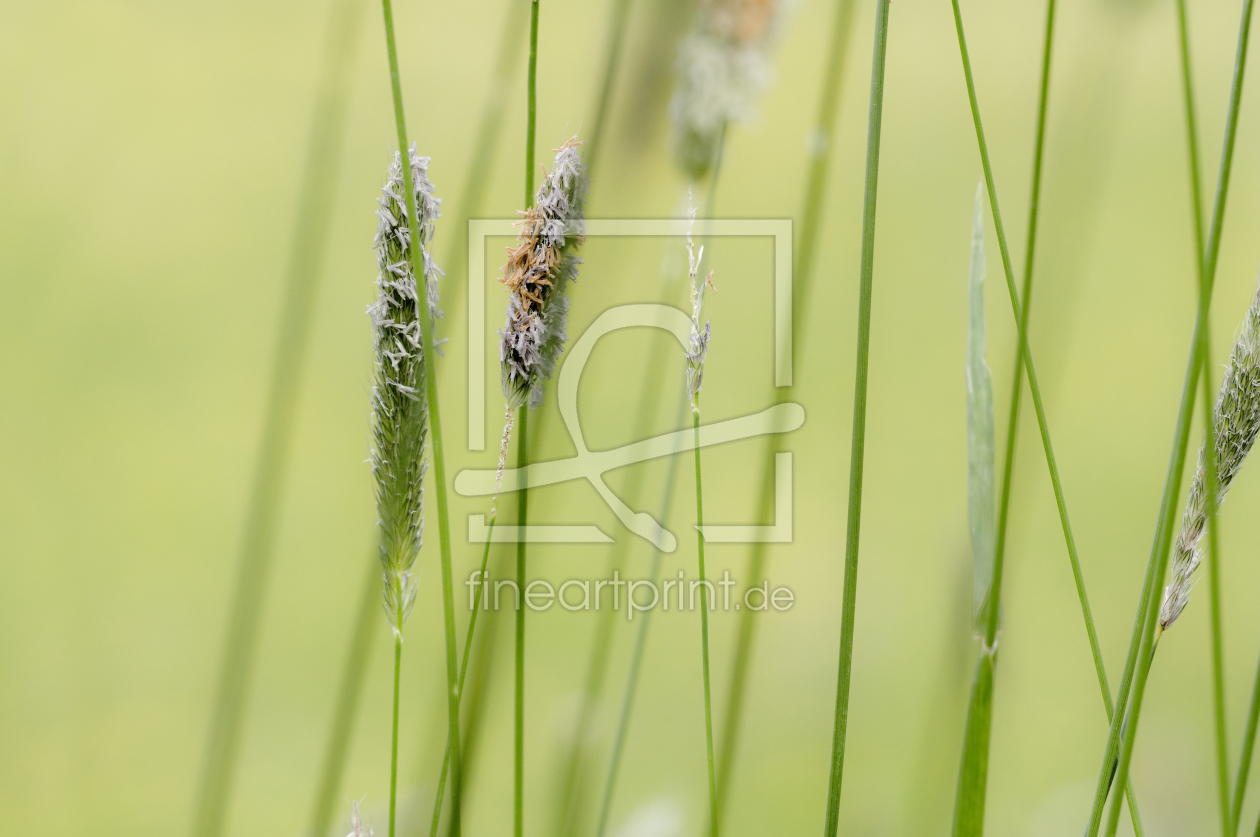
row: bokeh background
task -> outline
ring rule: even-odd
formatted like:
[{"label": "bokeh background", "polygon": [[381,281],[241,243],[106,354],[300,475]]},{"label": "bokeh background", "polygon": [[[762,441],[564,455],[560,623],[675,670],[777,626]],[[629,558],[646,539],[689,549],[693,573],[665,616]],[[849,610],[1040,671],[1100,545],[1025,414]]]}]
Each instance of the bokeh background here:
[{"label": "bokeh background", "polygon": [[[260,434],[314,100],[334,5],[329,2],[101,2],[0,5],[0,811],[7,833],[175,835],[189,828]],[[963,361],[970,210],[980,169],[948,2],[895,0],[891,17],[876,253],[870,401],[855,660],[841,827],[846,835],[947,834],[975,643],[970,637]],[[1195,273],[1182,105],[1172,1],[1061,0],[1053,73],[1032,343],[1108,671],[1118,681],[1157,508],[1193,319]],[[310,352],[301,369],[299,412],[227,833],[283,835],[303,832],[373,536],[368,448],[374,205],[395,141],[379,8],[364,1]],[[824,814],[838,641],[872,3],[858,4],[812,296],[792,394],[808,416],[795,435],[794,543],[772,548],[768,577],[797,591],[795,608],[761,623],[726,832],[731,835],[814,833]],[[1107,731],[1033,416],[1026,408],[1018,452],[988,796],[989,833],[1032,837],[1081,833]],[[396,13],[409,125],[453,218],[509,1],[399,2]],[[1133,780],[1150,835],[1209,833],[1216,827],[1206,587],[1162,644],[1144,710]],[[750,122],[731,129],[716,200],[719,217],[797,217],[833,4],[804,0],[793,6],[774,52],[775,79]],[[703,828],[706,785],[696,616],[657,614],[613,817],[614,828],[648,805],[674,805],[688,834]],[[625,61],[588,212],[594,217],[662,217],[679,213],[686,187],[669,156],[667,100],[672,49],[689,13],[668,0],[633,0]],[[1023,257],[1043,4],[969,0],[963,8],[1013,255]],[[752,240],[715,244],[706,420],[752,413],[771,403],[770,245]],[[527,831],[551,834],[559,759],[571,739],[594,617],[556,610],[529,617]],[[402,726],[404,829],[425,820],[442,748],[441,604],[433,539],[422,552],[421,598],[407,630]],[[592,121],[610,2],[544,1],[540,43],[539,158]],[[1221,517],[1231,762],[1236,756],[1260,640],[1259,475],[1245,469]],[[1252,294],[1260,256],[1255,63],[1247,81],[1213,314],[1213,356],[1222,359]],[[591,447],[624,445],[645,374],[662,404],[653,432],[670,430],[682,363],[645,369],[653,336],[622,333],[602,343],[584,374],[580,410]],[[389,631],[382,615],[337,816],[343,834],[352,797],[383,832],[389,766]],[[655,299],[678,242],[591,240],[574,300],[573,334],[611,304]],[[487,725],[467,801],[469,834],[505,834],[511,818],[511,658],[505,624],[488,694]],[[1239,4],[1201,0],[1190,9],[1205,183],[1214,184]],[[440,365],[451,472],[494,463],[465,447],[464,273],[443,280],[451,342]],[[706,512],[711,523],[752,522],[762,446],[757,440],[706,450]],[[480,216],[510,217],[520,205],[525,106],[521,56]],[[990,235],[987,324],[1000,428],[1009,392],[1015,337],[995,242]],[[622,543],[631,538],[586,484],[540,489],[530,502],[536,522],[595,523]],[[622,624],[583,775],[600,784],[633,634]],[[531,551],[539,577],[604,577],[617,546],[559,546]],[[682,544],[663,570],[693,569],[687,468],[681,468],[672,519]],[[724,706],[735,618],[713,619],[715,706]],[[480,556],[463,535],[483,499],[454,498],[457,581]],[[498,241],[488,244],[488,335],[501,323]],[[747,547],[712,546],[708,567],[743,578]],[[655,510],[666,465],[648,464],[636,508]],[[632,541],[627,574],[646,575],[650,551]],[[439,258],[463,235],[450,223],[438,229]],[[556,432],[538,455],[568,456],[572,445]],[[492,368],[488,438],[499,431]],[[1253,793],[1242,828],[1255,821],[1260,795]]]}]

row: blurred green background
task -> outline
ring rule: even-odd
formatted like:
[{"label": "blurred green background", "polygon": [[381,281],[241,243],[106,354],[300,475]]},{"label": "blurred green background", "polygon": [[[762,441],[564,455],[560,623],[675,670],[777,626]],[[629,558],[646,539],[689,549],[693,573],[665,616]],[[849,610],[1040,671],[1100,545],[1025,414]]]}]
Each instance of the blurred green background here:
[{"label": "blurred green background", "polygon": [[[7,833],[165,835],[186,833],[198,779],[278,328],[277,323],[331,2],[118,2],[0,5],[0,811]],[[899,0],[892,4],[877,236],[869,420],[856,643],[841,830],[846,835],[947,834],[975,643],[970,640],[963,361],[970,210],[980,170],[948,2]],[[1153,528],[1193,319],[1194,252],[1172,1],[1062,0],[1054,65],[1032,335],[1060,466],[1109,673],[1117,683]],[[367,457],[375,200],[395,143],[379,7],[365,2],[336,196],[260,645],[228,823],[229,834],[299,834],[304,828],[375,522]],[[795,435],[794,544],[772,548],[768,577],[797,591],[796,607],[762,622],[726,831],[730,835],[814,833],[824,814],[838,641],[872,3],[859,4],[854,24],[813,297],[793,395],[808,417]],[[1031,410],[1025,409],[1018,456],[988,796],[990,834],[1036,836],[1081,833],[1107,730]],[[1133,779],[1150,835],[1210,833],[1217,828],[1205,587],[1161,646],[1143,715]],[[508,1],[398,3],[397,26],[410,130],[453,217]],[[802,0],[791,10],[774,53],[775,79],[752,121],[731,130],[716,201],[719,217],[796,216],[833,4]],[[663,798],[679,806],[688,834],[703,828],[706,785],[696,618],[670,613],[656,616],[612,824]],[[589,209],[591,217],[663,217],[678,213],[686,186],[669,159],[666,105],[670,36],[668,0],[633,0],[627,55]],[[1043,4],[972,0],[963,8],[1013,255],[1022,261]],[[717,243],[705,420],[742,416],[771,404],[770,247],[765,239]],[[555,610],[529,617],[527,831],[549,834],[560,758],[570,740],[594,617]],[[431,516],[419,601],[407,631],[403,693],[403,817],[426,817],[442,746],[441,604]],[[540,44],[539,158],[591,122],[610,3],[544,0]],[[1236,757],[1259,641],[1260,474],[1243,472],[1221,517],[1231,763]],[[1214,358],[1223,359],[1256,284],[1260,113],[1254,61],[1244,101],[1213,314]],[[669,429],[682,368],[644,369],[652,336],[624,333],[603,342],[586,370],[580,403],[588,444],[599,449],[632,441],[631,409],[645,373],[659,379],[657,433]],[[389,764],[389,633],[382,615],[337,818],[344,825],[353,797],[383,833]],[[654,299],[669,257],[665,241],[590,241],[574,303],[570,336],[610,305]],[[505,834],[511,820],[511,661],[503,644],[488,699],[489,719],[467,801],[469,834]],[[1214,185],[1239,4],[1199,0],[1190,11],[1206,184]],[[466,452],[463,273],[444,279],[450,343],[441,366],[450,471],[493,466],[494,452]],[[752,522],[762,445],[756,440],[706,450],[706,515],[712,523]],[[518,70],[482,216],[510,217],[520,204],[525,81]],[[586,484],[540,489],[530,501],[537,522],[596,524],[620,541],[631,537]],[[1001,428],[1010,382],[1014,332],[993,236],[989,237],[989,344]],[[595,787],[603,775],[633,631],[619,625],[610,683],[584,769]],[[605,576],[613,546],[534,548],[532,568],[541,577]],[[687,468],[680,469],[672,526],[682,543],[663,571],[694,570]],[[713,620],[715,707],[724,706],[735,617]],[[485,500],[454,498],[457,582],[480,556],[463,536]],[[500,240],[488,244],[487,334],[501,325]],[[743,578],[747,547],[713,545],[708,570]],[[632,507],[655,511],[664,462],[654,462]],[[646,575],[650,552],[634,543],[627,574]],[[569,456],[569,441],[554,434],[538,456]],[[487,438],[499,431],[492,367]],[[439,224],[438,257],[461,231]],[[1242,828],[1260,807],[1254,792]]]}]

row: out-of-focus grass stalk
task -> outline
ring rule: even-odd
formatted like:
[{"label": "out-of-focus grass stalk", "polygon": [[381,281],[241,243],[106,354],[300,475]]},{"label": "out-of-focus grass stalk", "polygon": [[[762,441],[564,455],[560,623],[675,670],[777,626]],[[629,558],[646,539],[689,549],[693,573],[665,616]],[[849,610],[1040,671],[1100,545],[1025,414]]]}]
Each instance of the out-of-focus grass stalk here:
[{"label": "out-of-focus grass stalk", "polygon": [[824,835],[833,837],[837,834],[847,728],[857,587],[858,554],[863,476],[875,233],[877,187],[890,0],[878,0],[876,9],[866,161],[854,404],[850,461],[850,474],[840,641],[833,739]]},{"label": "out-of-focus grass stalk", "polygon": [[[467,221],[479,213],[490,179],[495,151],[501,134],[511,81],[514,76],[522,49],[526,42],[521,32],[526,8],[524,0],[508,0],[508,9],[498,47],[492,76],[479,120],[469,164],[458,204],[454,206],[452,222],[448,224],[451,234],[446,260],[442,262],[449,277],[462,277],[467,255]],[[459,307],[466,294],[450,294],[445,308],[446,320],[454,322],[459,320]]]},{"label": "out-of-focus grass stalk", "polygon": [[215,837],[222,833],[236,762],[262,611],[274,552],[275,535],[301,379],[301,368],[306,356],[316,293],[324,259],[343,140],[351,73],[366,5],[360,0],[340,0],[335,6],[327,38],[313,117],[280,318],[280,327],[257,463],[246,519],[223,659],[198,791],[192,832],[195,837]]},{"label": "out-of-focus grass stalk", "polygon": [[[601,797],[595,833],[595,837],[605,837],[613,797],[632,714],[652,613],[657,609],[651,608],[642,614],[631,657],[629,669],[618,718],[618,722]],[[663,527],[667,525],[669,512],[672,503],[676,472],[679,455],[669,457],[662,496],[660,511],[657,517]],[[659,547],[653,546],[653,557],[649,575],[655,585],[660,576],[662,553]],[[655,384],[660,382],[653,370],[660,367],[649,367],[645,380],[645,390],[655,391]],[[687,404],[686,398],[680,398],[674,426],[682,422]]]},{"label": "out-of-focus grass stalk", "polygon": [[[1109,697],[1071,528],[1027,336],[1027,305],[1022,305],[1017,291],[976,95],[958,0],[952,1],[961,57],[982,165],[1010,299],[1018,330],[1018,363],[1026,372],[1060,518],[1096,666],[1105,706]],[[1004,482],[993,566],[992,595],[985,612],[984,645],[988,662],[981,660],[973,690],[973,706],[991,700],[993,668],[996,660],[996,638],[999,615],[1006,521],[1009,510],[1010,472],[1013,467],[1014,435],[1008,424],[1008,445],[1004,466]],[[963,800],[963,786],[967,778],[983,780],[983,773],[969,772],[969,762],[973,771],[987,771],[987,756],[989,713],[969,711],[967,736],[955,824],[955,834],[981,834],[983,827],[983,809]],[[1047,51],[1043,57],[1043,84],[1048,85],[1049,47],[1052,28],[1047,26]],[[1017,402],[1012,402],[1011,424],[1016,421]],[[1032,273],[1029,269],[1025,277],[1027,284]],[[1141,830],[1135,814],[1135,828]],[[982,746],[986,752],[982,755],[977,752]],[[1043,94],[1041,109],[1046,105]],[[1030,220],[1035,230],[1035,217]],[[1044,116],[1038,118],[1044,126]],[[1013,398],[1019,393],[1016,386]]]},{"label": "out-of-focus grass stalk", "polygon": [[632,0],[613,0],[613,7],[607,32],[605,59],[602,71],[595,118],[584,158],[588,171],[593,173],[597,153],[602,149],[602,141],[612,103],[612,94],[620,67],[625,38],[626,27]]},{"label": "out-of-focus grass stalk", "polygon": [[715,761],[714,756],[709,667],[709,656],[708,617],[709,601],[705,583],[702,486],[699,399],[697,394],[693,411],[693,425],[695,444],[695,457],[698,578],[702,595],[701,614],[702,675],[703,684],[710,806],[710,832],[713,837],[718,837],[719,833]]},{"label": "out-of-focus grass stalk", "polygon": [[[1218,790],[1221,810],[1222,833],[1227,837],[1236,834],[1236,817],[1231,813],[1224,688],[1223,638],[1221,618],[1219,548],[1215,503],[1208,503],[1208,570],[1211,635]],[[1204,241],[1202,195],[1191,61],[1186,0],[1177,0],[1176,6],[1184,104],[1194,232],[1196,273],[1200,287],[1204,281]],[[1205,373],[1203,377],[1206,438],[1205,442],[1206,482],[1209,498],[1216,495],[1216,468],[1209,330],[1206,323],[1201,339]]]},{"label": "out-of-focus grass stalk", "polygon": [[[447,698],[452,744],[451,753],[452,797],[455,802],[452,808],[453,834],[460,834],[460,753],[459,696],[457,686],[457,668],[449,523],[443,441],[441,429],[434,352],[433,322],[426,305],[426,294],[417,292],[417,318],[420,324],[428,408],[428,417],[439,529],[439,540],[444,609],[446,662],[448,691]],[[400,151],[403,156],[404,185],[411,241],[418,244],[421,240],[418,230],[411,167],[407,164],[408,146],[391,6],[391,0],[382,0],[394,111]],[[392,774],[397,774],[398,682],[401,651],[401,633],[396,635],[394,733]],[[419,281],[425,274],[419,245],[411,248],[412,268]],[[391,795],[389,836],[393,837],[396,775],[391,776]]]},{"label": "out-of-focus grass stalk", "polygon": [[[518,600],[515,615],[514,762],[513,828],[515,837],[522,837],[524,809],[524,698],[525,608],[522,601]],[[531,206],[533,201],[537,97],[536,89],[537,73],[537,53],[540,0],[531,0],[530,40],[527,89],[527,129],[525,149],[525,207]],[[528,486],[525,482],[527,463],[528,402],[519,408],[518,424],[517,465],[521,475],[521,482],[517,495],[517,525],[522,533],[527,523]],[[523,591],[526,584],[526,543],[523,534],[516,543],[516,576],[519,589]]]},{"label": "out-of-focus grass stalk", "polygon": [[[1126,681],[1134,672],[1132,702],[1128,704],[1127,683],[1122,682],[1095,798],[1088,835],[1096,836],[1110,783],[1108,778],[1112,761],[1118,751],[1116,776],[1121,783],[1127,781],[1145,687],[1155,647],[1155,628],[1159,616],[1160,584],[1166,572],[1175,519],[1174,509],[1181,483],[1189,440],[1191,419],[1199,376],[1205,362],[1203,338],[1207,328],[1237,130],[1253,0],[1244,0],[1243,5],[1212,222],[1203,255],[1204,264],[1194,333],[1182,394],[1169,469],[1165,483],[1152,551],[1126,664]],[[1114,803],[1109,814],[1106,833],[1114,836],[1118,821],[1118,805]]]},{"label": "out-of-focus grass stalk", "polygon": [[[1255,743],[1257,727],[1260,722],[1260,666],[1258,666],[1253,688],[1248,718],[1244,735],[1238,773],[1235,782],[1231,819],[1236,834],[1239,827],[1246,786]],[[1260,822],[1256,829],[1260,832]]]},{"label": "out-of-focus grass stalk", "polygon": [[[817,116],[809,146],[810,154],[794,280],[796,294],[792,311],[808,313],[818,229],[822,218],[834,130],[840,103],[845,64],[849,53],[849,44],[855,0],[837,0]],[[730,786],[756,626],[759,620],[750,608],[740,614],[718,756],[718,810],[723,813]],[[769,434],[767,438],[761,481],[760,521],[773,513],[775,461],[783,443],[782,434]],[[746,578],[754,585],[763,574],[767,547],[763,541],[751,545]],[[801,357],[795,347],[802,344],[808,316],[800,316],[792,327],[793,359]],[[790,389],[777,389],[776,400],[781,403],[790,397]]]},{"label": "out-of-focus grass stalk", "polygon": [[[492,514],[487,529],[482,561],[480,567],[479,582],[474,592],[469,624],[466,635],[458,679],[457,690],[461,697],[471,653],[477,620],[484,589],[487,585],[486,575],[493,532],[497,516]],[[451,744],[448,736],[433,807],[430,837],[436,837],[440,824],[444,796],[450,764]]]},{"label": "out-of-focus grass stalk", "polygon": [[363,683],[368,667],[379,605],[381,576],[379,560],[374,546],[344,666],[342,679],[326,745],[325,755],[315,796],[309,834],[313,837],[324,837],[328,833],[347,757]]}]

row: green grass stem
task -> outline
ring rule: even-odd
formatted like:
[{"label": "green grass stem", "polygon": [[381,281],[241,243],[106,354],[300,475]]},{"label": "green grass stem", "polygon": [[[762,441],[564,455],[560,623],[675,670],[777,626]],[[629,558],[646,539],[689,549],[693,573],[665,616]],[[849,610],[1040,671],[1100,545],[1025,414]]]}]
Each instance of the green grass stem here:
[{"label": "green grass stem", "polygon": [[[1156,528],[1155,547],[1148,563],[1147,582],[1130,646],[1128,669],[1136,669],[1131,702],[1117,700],[1118,709],[1128,706],[1123,738],[1118,749],[1117,780],[1124,784],[1128,777],[1145,688],[1157,639],[1155,631],[1159,608],[1160,583],[1165,575],[1175,516],[1175,506],[1179,493],[1189,439],[1191,419],[1200,371],[1206,362],[1205,343],[1234,150],[1246,60],[1253,0],[1244,0],[1243,5],[1212,222],[1203,255],[1204,264],[1194,332],[1180,406],[1173,450]],[[1101,776],[1089,836],[1097,834],[1095,821],[1107,795],[1107,784]],[[1108,816],[1106,835],[1114,835],[1118,821],[1118,806],[1114,804]],[[1120,723],[1113,721],[1107,749],[1113,750],[1112,741],[1120,740]],[[1148,650],[1145,654],[1136,653],[1140,647]],[[1104,758],[1104,772],[1110,760]],[[1117,711],[1117,717],[1124,716],[1125,711]]]},{"label": "green grass stem", "polygon": [[[1231,818],[1236,833],[1239,826],[1247,782],[1255,744],[1257,727],[1260,722],[1260,665],[1258,665],[1253,686],[1249,712],[1241,750],[1239,767],[1235,782]],[[1260,823],[1256,828],[1260,831]]]},{"label": "green grass stem", "polygon": [[373,645],[372,641],[380,604],[381,567],[375,546],[371,554],[350,642],[348,647],[341,681],[315,795],[309,833],[313,837],[325,837],[329,831],[349,749],[359,702]]},{"label": "green grass stem", "polygon": [[[466,634],[458,679],[457,689],[462,699],[465,679],[473,645],[473,641],[484,588],[493,532],[497,516],[492,516],[489,521],[480,569],[479,583],[474,591],[472,609]],[[433,807],[430,837],[436,837],[439,829],[443,803],[450,765],[451,745],[448,735]]]},{"label": "green grass stem", "polygon": [[211,723],[208,731],[192,829],[193,837],[216,837],[222,833],[241,739],[243,722],[274,551],[301,379],[301,369],[307,354],[316,294],[323,267],[343,142],[350,84],[365,7],[363,0],[338,0],[330,23],[309,137],[306,163],[300,188],[294,237],[288,263],[277,345],[270,380],[262,435],[247,509],[236,580]]},{"label": "green grass stem", "polygon": [[[1231,811],[1227,744],[1222,625],[1221,621],[1219,537],[1217,531],[1215,503],[1209,503],[1207,508],[1208,528],[1207,566],[1211,636],[1218,794],[1221,812],[1222,832],[1226,837],[1233,837],[1237,830],[1236,817]],[[1204,283],[1204,237],[1201,181],[1186,0],[1177,0],[1178,30],[1190,178],[1197,278],[1200,286]],[[1214,430],[1212,414],[1214,400],[1210,373],[1204,375],[1205,443],[1205,482],[1209,498],[1216,495],[1216,472]],[[1204,368],[1210,370],[1210,343],[1206,327],[1202,335]]]},{"label": "green grass stem", "polygon": [[[849,45],[855,0],[837,0],[816,120],[812,135],[799,242],[795,262],[793,312],[808,313],[818,231],[823,215],[828,173]],[[740,612],[731,674],[718,754],[718,813],[723,814],[731,781],[758,618],[750,608]],[[782,434],[769,434],[763,456],[759,520],[765,520],[773,513],[775,461],[784,443]],[[763,576],[767,547],[764,542],[751,544],[746,577],[754,585]],[[795,347],[802,343],[808,317],[794,314],[792,358],[800,357]],[[791,389],[784,388],[775,390],[776,402],[783,403],[791,397]]]},{"label": "green grass stem", "polygon": [[[515,615],[515,695],[514,718],[514,787],[513,820],[515,837],[522,837],[524,810],[524,699],[525,609],[522,601],[518,600]],[[527,129],[525,151],[525,207],[533,204],[537,100],[537,54],[540,0],[531,0],[530,40],[527,89]],[[522,530],[527,524],[528,486],[523,482],[527,463],[527,431],[528,403],[519,409],[518,430],[517,466],[521,471],[522,483],[517,493],[517,524]],[[526,543],[522,534],[516,545],[516,573],[518,586],[523,591],[526,584]]]},{"label": "green grass stem", "polygon": [[692,414],[693,422],[695,463],[698,578],[702,595],[701,622],[702,672],[705,718],[710,808],[710,834],[715,837],[720,834],[719,821],[711,701],[709,653],[709,602],[705,578],[701,458],[699,398],[697,393]]},{"label": "green grass stem", "polygon": [[400,690],[402,641],[401,631],[394,634],[394,664],[391,757],[389,803],[388,837],[394,837],[396,825],[396,811],[397,789]]},{"label": "green grass stem", "polygon": [[863,476],[875,233],[877,187],[890,0],[878,0],[876,9],[865,174],[854,406],[853,414],[848,508],[837,689],[825,828],[826,837],[837,835],[847,729],[857,586],[858,554]]},{"label": "green grass stem", "polygon": [[[449,724],[451,741],[452,813],[452,831],[455,836],[460,834],[460,738],[458,677],[455,641],[455,628],[448,503],[443,439],[440,418],[435,358],[434,324],[424,305],[425,294],[417,294],[417,318],[420,323],[425,377],[438,522],[443,601]],[[408,163],[408,146],[392,13],[391,0],[382,0],[395,119],[401,156],[411,241],[420,242],[411,167]],[[425,275],[419,246],[411,249],[413,273],[420,282]],[[391,790],[391,812],[393,807],[393,794]],[[391,815],[391,837],[393,832]]]}]

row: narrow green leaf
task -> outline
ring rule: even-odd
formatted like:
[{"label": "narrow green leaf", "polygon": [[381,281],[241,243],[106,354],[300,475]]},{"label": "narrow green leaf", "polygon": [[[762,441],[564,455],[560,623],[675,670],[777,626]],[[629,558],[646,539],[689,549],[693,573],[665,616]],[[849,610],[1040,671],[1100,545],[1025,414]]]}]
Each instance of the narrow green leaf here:
[{"label": "narrow green leaf", "polygon": [[995,457],[993,396],[990,372],[986,360],[986,337],[983,293],[985,274],[984,195],[982,182],[978,185],[974,205],[969,278],[969,314],[966,355],[968,470],[968,515],[974,562],[974,597],[976,624],[982,628],[991,592],[994,567],[995,520]]},{"label": "narrow green leaf", "polygon": [[953,837],[979,837],[983,834],[993,690],[994,658],[990,653],[982,653],[978,662],[970,699],[952,833]]}]

